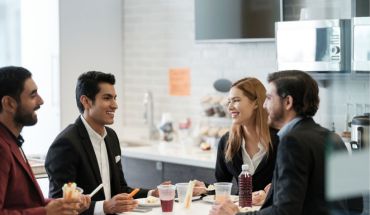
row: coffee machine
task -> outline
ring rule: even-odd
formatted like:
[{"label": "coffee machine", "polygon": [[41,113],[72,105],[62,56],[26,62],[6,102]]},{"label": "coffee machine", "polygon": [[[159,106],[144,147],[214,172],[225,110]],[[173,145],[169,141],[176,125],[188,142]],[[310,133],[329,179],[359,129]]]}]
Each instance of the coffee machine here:
[{"label": "coffee machine", "polygon": [[351,127],[351,140],[350,144],[353,152],[354,151],[361,150],[369,147],[369,139],[370,133],[369,135],[370,121],[370,113],[365,113],[364,115],[355,116],[352,120],[350,125]]}]

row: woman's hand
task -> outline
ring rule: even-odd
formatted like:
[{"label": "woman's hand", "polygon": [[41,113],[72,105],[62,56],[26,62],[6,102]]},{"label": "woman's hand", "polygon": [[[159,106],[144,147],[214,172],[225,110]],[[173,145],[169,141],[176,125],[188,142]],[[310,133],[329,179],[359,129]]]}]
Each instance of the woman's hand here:
[{"label": "woman's hand", "polygon": [[269,191],[271,187],[271,183],[270,183],[267,185],[266,186],[264,189],[265,193],[267,194]]},{"label": "woman's hand", "polygon": [[199,195],[207,193],[207,189],[204,182],[196,180],[195,179],[195,183],[193,191],[193,196],[199,196]]},{"label": "woman's hand", "polygon": [[[158,188],[155,188],[151,194],[151,195],[155,197],[159,197],[159,193]],[[170,181],[165,181],[160,184],[162,185],[171,185],[172,182]]]},{"label": "woman's hand", "polygon": [[258,206],[262,205],[265,201],[267,194],[269,191],[271,187],[271,183],[269,183],[264,189],[264,190],[257,191],[253,192],[252,197],[252,204],[254,205],[258,205]]},{"label": "woman's hand", "polygon": [[252,205],[257,205],[259,206],[263,204],[266,198],[266,194],[264,190],[259,190],[261,191],[256,191],[252,193]]}]

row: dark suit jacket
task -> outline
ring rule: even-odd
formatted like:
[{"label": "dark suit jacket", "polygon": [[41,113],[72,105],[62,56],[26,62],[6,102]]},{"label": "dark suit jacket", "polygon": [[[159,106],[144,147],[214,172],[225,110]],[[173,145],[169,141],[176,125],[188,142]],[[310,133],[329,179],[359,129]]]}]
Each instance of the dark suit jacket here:
[{"label": "dark suit jacket", "polygon": [[[241,172],[241,167],[243,163],[242,150],[239,150],[237,154],[233,158],[231,162],[226,162],[225,157],[225,148],[229,137],[229,133],[226,133],[220,140],[218,148],[217,158],[216,163],[216,169],[215,174],[217,182],[231,182],[234,177],[238,183],[238,177]],[[277,130],[270,128],[270,134],[273,146],[272,150],[268,156],[266,155],[258,166],[253,176],[253,181],[252,179],[253,187],[253,191],[262,190],[272,181],[273,172],[275,165],[278,142]]]},{"label": "dark suit jacket", "polygon": [[[85,194],[91,193],[102,181],[97,161],[93,147],[86,129],[79,116],[73,125],[72,123],[58,135],[50,147],[46,157],[45,166],[50,181],[49,190],[49,197],[62,197],[62,192],[61,187],[68,182],[74,182],[83,189]],[[132,191],[132,188],[128,187],[122,169],[121,159],[117,163],[116,158],[121,158],[121,152],[119,141],[115,132],[110,128],[106,127],[107,135],[105,141],[109,162],[111,189],[111,196],[121,193],[128,193]],[[96,201],[105,200],[103,188],[92,198],[91,206],[84,214],[93,214]],[[134,197],[146,197],[148,190],[141,189],[139,193]]]},{"label": "dark suit jacket", "polygon": [[0,122],[0,201],[0,214],[19,215],[19,214],[38,215],[46,214],[45,208],[46,202],[38,184],[28,163],[24,159],[16,143],[15,139],[4,126]]},{"label": "dark suit jacket", "polygon": [[328,206],[325,200],[325,177],[324,161],[325,155],[325,145],[333,142],[344,147],[343,143],[338,136],[326,129],[315,123],[312,118],[307,118],[299,121],[291,131],[283,138],[279,144],[277,155],[277,159],[271,189],[261,210],[257,212],[251,212],[245,214],[272,215],[324,215],[328,214]]}]

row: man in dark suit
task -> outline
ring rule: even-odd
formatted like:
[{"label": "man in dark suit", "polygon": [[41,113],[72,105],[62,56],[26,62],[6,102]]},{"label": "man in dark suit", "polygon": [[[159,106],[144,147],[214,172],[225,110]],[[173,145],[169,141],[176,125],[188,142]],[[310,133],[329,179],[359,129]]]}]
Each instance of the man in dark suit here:
[{"label": "man in dark suit", "polygon": [[24,126],[31,126],[37,123],[37,117],[36,112],[44,102],[37,91],[37,87],[30,72],[24,68],[20,67],[4,67],[0,69],[0,162],[1,166],[0,171],[0,214],[18,214],[41,215],[46,214],[50,215],[69,214],[77,214],[88,207],[90,199],[87,196],[82,199],[83,205],[78,206],[79,199],[71,200],[57,199],[53,200],[44,198],[39,186],[34,176],[31,168],[21,147],[24,141],[20,133]]},{"label": "man in dark suit", "polygon": [[[319,103],[319,91],[317,83],[307,74],[301,71],[283,71],[270,74],[268,78],[269,85],[265,102],[264,107],[269,114],[269,123],[277,127],[281,128],[278,134],[280,141],[277,154],[277,159],[271,189],[261,210],[257,212],[241,213],[239,214],[254,214],[263,215],[267,214],[282,215],[324,215],[329,213],[328,205],[325,199],[325,171],[324,167],[325,159],[325,144],[334,144],[337,148],[344,147],[343,143],[338,136],[326,129],[315,123],[312,118],[318,109]],[[213,207],[210,213],[211,215],[222,214],[224,215],[235,214],[239,211],[237,207],[229,201],[223,204]]]},{"label": "man in dark suit", "polygon": [[[70,125],[66,128],[56,137],[47,154],[45,165],[50,181],[50,186],[49,195],[52,197],[58,197],[62,195],[61,190],[63,184],[69,181],[74,181],[83,189],[85,193],[90,193],[102,183],[103,187],[96,195],[92,197],[92,202],[90,208],[84,213],[89,214],[114,214],[132,210],[137,207],[138,202],[128,195],[133,189],[128,186],[124,177],[121,162],[121,151],[118,137],[112,129],[105,126],[114,123],[114,113],[117,108],[115,87],[114,89],[115,79],[113,75],[95,71],[90,71],[79,76],[76,90],[76,101],[81,115],[76,119],[75,123]],[[135,197],[147,197],[148,191],[142,188]]]}]

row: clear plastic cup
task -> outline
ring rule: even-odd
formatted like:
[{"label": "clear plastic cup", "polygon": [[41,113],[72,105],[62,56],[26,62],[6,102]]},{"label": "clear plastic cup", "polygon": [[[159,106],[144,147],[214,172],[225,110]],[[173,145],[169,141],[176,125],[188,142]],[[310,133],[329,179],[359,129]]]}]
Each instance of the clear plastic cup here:
[{"label": "clear plastic cup", "polygon": [[157,187],[159,192],[159,196],[161,203],[162,212],[165,213],[170,213],[173,211],[173,207],[175,195],[175,191],[176,187],[175,185],[160,185]]},{"label": "clear plastic cup", "polygon": [[217,182],[219,183],[214,183],[215,191],[215,201],[218,203],[220,203],[228,199],[230,199],[232,184],[233,183],[225,182]]},{"label": "clear plastic cup", "polygon": [[80,195],[83,194],[83,189],[79,187],[76,187],[73,193],[70,193],[66,194],[66,190],[65,192],[63,188],[63,198],[67,198],[78,199],[82,196]]},{"label": "clear plastic cup", "polygon": [[179,203],[183,203],[185,199],[186,194],[189,183],[177,183],[176,185],[177,195]]}]

